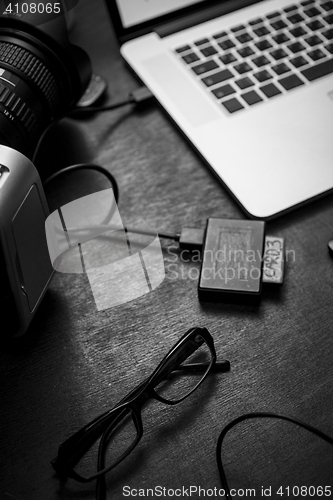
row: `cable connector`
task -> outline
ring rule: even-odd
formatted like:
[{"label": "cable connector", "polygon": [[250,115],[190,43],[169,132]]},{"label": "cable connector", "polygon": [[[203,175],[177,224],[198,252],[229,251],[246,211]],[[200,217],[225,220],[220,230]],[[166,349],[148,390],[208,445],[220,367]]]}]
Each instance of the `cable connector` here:
[{"label": "cable connector", "polygon": [[179,243],[179,248],[191,251],[197,250],[201,250],[203,245],[204,237],[205,230],[203,229],[183,227],[179,235],[178,241]]},{"label": "cable connector", "polygon": [[146,86],[139,87],[141,88],[136,89],[130,93],[130,97],[131,101],[132,102],[138,105],[140,105],[153,98],[153,94],[152,93]]}]

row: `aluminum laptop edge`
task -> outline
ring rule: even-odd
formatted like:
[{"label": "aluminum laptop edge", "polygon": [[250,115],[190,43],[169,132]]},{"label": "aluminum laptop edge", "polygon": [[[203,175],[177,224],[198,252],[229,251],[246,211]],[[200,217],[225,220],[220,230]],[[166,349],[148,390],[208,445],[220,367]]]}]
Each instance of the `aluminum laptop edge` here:
[{"label": "aluminum laptop edge", "polygon": [[[188,138],[196,150],[211,168],[249,217],[264,219],[273,218],[293,208],[327,193],[333,188],[333,77],[332,73],[278,96],[244,108],[241,112],[229,113],[209,89],[205,88],[200,78],[194,78],[191,69],[176,52],[178,48],[204,38],[209,34],[217,33],[278,10],[284,9],[293,4],[292,0],[263,0],[201,23],[182,29],[168,28],[169,33],[163,33],[163,29],[151,30],[121,44],[120,50],[123,57],[145,85],[149,88],[163,107]],[[130,4],[130,0],[113,0],[121,3]],[[138,2],[149,4],[150,0],[132,0]],[[184,0],[169,0],[173,3],[184,3]],[[113,4],[111,17],[117,17]],[[185,2],[193,4],[193,0],[185,0]],[[163,0],[153,0],[159,4]]]}]

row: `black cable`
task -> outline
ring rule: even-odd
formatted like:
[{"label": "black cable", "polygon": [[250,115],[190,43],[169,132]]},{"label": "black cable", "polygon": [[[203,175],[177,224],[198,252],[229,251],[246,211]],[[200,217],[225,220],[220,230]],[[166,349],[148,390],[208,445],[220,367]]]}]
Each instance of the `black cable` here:
[{"label": "black cable", "polygon": [[[114,226],[105,224],[105,222],[100,223],[102,224],[98,224],[99,229],[107,232],[111,230],[124,230],[128,232],[138,234],[150,236],[158,236],[164,239],[171,239],[177,241],[179,235],[176,233],[172,233],[160,232],[156,230],[152,229],[137,228],[132,226]],[[86,231],[90,231],[96,228],[96,226],[91,226],[87,225],[82,227],[71,227],[67,228],[68,231],[75,232],[79,232],[81,233]]]},{"label": "black cable", "polygon": [[151,99],[152,99],[153,95],[147,87],[143,86],[136,89],[129,94],[127,98],[125,98],[115,103],[107,105],[99,106],[95,106],[77,107],[72,110],[69,115],[70,117],[84,114],[88,114],[107,111],[117,109],[121,107],[129,104],[133,104],[140,105]]},{"label": "black cable", "polygon": [[109,106],[99,107],[74,108],[73,108],[64,114],[58,117],[48,124],[49,125],[45,128],[40,137],[35,148],[32,158],[32,163],[35,164],[37,155],[41,145],[45,137],[51,128],[65,118],[70,118],[82,114],[86,113],[90,113],[90,114],[102,111],[113,110],[134,102],[136,102],[128,98],[124,100]]},{"label": "black cable", "polygon": [[268,412],[255,412],[244,414],[238,417],[225,426],[219,436],[216,449],[216,458],[221,481],[223,487],[225,491],[225,496],[227,500],[232,500],[229,487],[227,481],[222,462],[222,443],[228,431],[241,422],[245,420],[256,418],[274,418],[288,421],[305,429],[321,438],[327,442],[333,445],[333,438],[316,428],[306,423],[292,417],[286,416],[285,415]]},{"label": "black cable", "polygon": [[[52,174],[43,181],[43,185],[44,187],[59,176],[76,170],[80,170],[84,169],[97,171],[105,175],[110,182],[114,193],[114,197],[117,204],[119,200],[119,190],[117,182],[113,175],[105,168],[99,165],[93,164],[76,164],[64,168]],[[126,226],[126,227],[118,229],[125,229],[130,232],[146,235],[157,236],[164,239],[171,239],[178,242],[180,235],[177,233],[161,232],[154,230],[145,229]],[[109,230],[113,229],[112,226],[107,225],[107,223],[111,218],[114,212],[115,206],[112,206],[106,218],[98,225],[101,230],[105,224],[105,230]],[[67,230],[80,232],[90,230],[90,226],[79,228],[67,228]]]},{"label": "black cable", "polygon": [[112,106],[105,107],[105,109],[99,108],[87,108],[75,108],[68,111],[64,114],[56,118],[48,124],[48,125],[44,130],[39,138],[36,146],[31,160],[34,165],[36,162],[37,155],[39,151],[41,145],[45,137],[51,128],[65,118],[70,118],[75,115],[81,113],[83,114],[84,111],[91,113],[99,111],[106,111],[107,109],[112,110],[130,103],[127,101],[120,102]]},{"label": "black cable", "polygon": [[67,111],[66,114],[64,114],[56,118],[48,124],[48,125],[44,130],[39,138],[36,146],[33,153],[31,161],[35,166],[37,155],[38,153],[41,145],[45,137],[51,128],[58,123],[58,122],[67,117],[68,113]]},{"label": "black cable", "polygon": [[138,88],[133,91],[125,98],[115,103],[109,105],[99,106],[75,107],[70,109],[64,114],[59,117],[55,118],[44,130],[39,139],[36,146],[31,160],[34,165],[41,144],[49,130],[56,124],[64,118],[68,117],[69,118],[73,117],[77,115],[88,114],[107,111],[114,110],[129,104],[133,104],[140,105],[151,99],[152,99],[153,95],[147,87],[143,86]]},{"label": "black cable", "polygon": [[74,117],[79,116],[85,114],[90,114],[94,113],[114,110],[129,104],[135,103],[135,101],[131,98],[129,97],[116,103],[111,104],[102,106],[96,106],[78,107],[73,109],[68,115],[68,117]]},{"label": "black cable", "polygon": [[88,164],[77,164],[66,167],[58,171],[51,175],[43,181],[43,186],[45,186],[58,177],[64,174],[78,170],[82,170],[84,169],[97,171],[103,174],[110,181],[113,191],[116,204],[113,202],[108,213],[101,223],[102,226],[107,223],[111,219],[113,215],[119,200],[119,190],[117,182],[113,175],[105,168],[99,165],[86,163]]},{"label": "black cable", "polygon": [[99,165],[95,164],[84,163],[80,163],[66,167],[54,173],[48,177],[43,181],[43,185],[45,186],[53,180],[58,177],[66,173],[71,172],[75,170],[81,170],[86,169],[91,170],[95,170],[103,174],[110,181],[112,188],[114,192],[114,196],[117,203],[118,202],[119,196],[119,191],[117,182],[113,175],[105,168]]}]

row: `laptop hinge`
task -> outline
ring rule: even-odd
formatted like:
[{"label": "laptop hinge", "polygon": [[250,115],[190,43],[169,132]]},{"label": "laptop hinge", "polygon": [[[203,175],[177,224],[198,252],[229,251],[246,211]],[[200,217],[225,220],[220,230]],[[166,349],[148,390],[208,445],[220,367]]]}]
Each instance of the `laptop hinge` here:
[{"label": "laptop hinge", "polygon": [[232,12],[253,4],[260,2],[264,0],[230,0],[230,1],[219,3],[207,8],[202,11],[191,14],[187,14],[183,17],[163,24],[164,25],[157,26],[154,30],[161,38],[175,33],[212,19],[219,16]]}]

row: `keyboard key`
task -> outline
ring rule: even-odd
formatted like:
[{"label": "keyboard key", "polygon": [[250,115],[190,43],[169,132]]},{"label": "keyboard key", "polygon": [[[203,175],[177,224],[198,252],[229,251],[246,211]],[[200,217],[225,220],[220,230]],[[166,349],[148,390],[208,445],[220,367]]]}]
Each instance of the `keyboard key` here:
[{"label": "keyboard key", "polygon": [[280,20],[273,22],[270,23],[273,29],[278,30],[284,29],[287,25],[281,18]]},{"label": "keyboard key", "polygon": [[271,13],[266,16],[266,18],[270,20],[278,16],[280,16],[280,12],[276,11],[272,13]]},{"label": "keyboard key", "polygon": [[320,15],[321,13],[316,7],[312,7],[304,11],[304,12],[307,16],[312,18],[313,17]]},{"label": "keyboard key", "polygon": [[316,19],[317,20],[309,21],[311,22],[307,23],[307,27],[312,31],[316,31],[322,28],[324,25],[320,20]]},{"label": "keyboard key", "polygon": [[270,54],[275,60],[279,60],[287,56],[287,53],[282,49],[277,49],[270,52]]},{"label": "keyboard key", "polygon": [[325,2],[321,4],[321,6],[324,10],[329,11],[329,10],[333,10],[333,1],[331,0],[326,2]]},{"label": "keyboard key", "polygon": [[306,32],[303,27],[299,26],[291,30],[290,31],[290,32],[294,37],[298,38],[303,36],[307,33]]},{"label": "keyboard key", "polygon": [[328,50],[332,55],[333,53],[333,43],[331,43],[325,46],[326,50]]},{"label": "keyboard key", "polygon": [[308,52],[308,56],[310,56],[313,61],[319,61],[319,59],[322,59],[327,56],[324,54],[322,50],[318,49],[314,49],[316,50],[310,50],[312,51]]},{"label": "keyboard key", "polygon": [[243,25],[239,25],[235,27],[230,30],[235,33],[241,31],[245,29],[245,26]]},{"label": "keyboard key", "polygon": [[213,35],[213,38],[216,39],[222,38],[226,36],[227,36],[227,32],[225,31],[223,31],[215,35]]},{"label": "keyboard key", "polygon": [[294,58],[289,61],[297,68],[301,67],[310,63],[302,56],[298,56]]},{"label": "keyboard key", "polygon": [[263,26],[253,29],[253,31],[258,37],[262,37],[267,35],[271,32],[270,31],[266,26]]},{"label": "keyboard key", "polygon": [[295,88],[304,84],[304,82],[296,75],[290,75],[290,76],[280,79],[279,82],[287,91],[291,90]]},{"label": "keyboard key", "polygon": [[255,53],[253,49],[251,47],[247,46],[244,47],[238,50],[238,53],[244,58],[253,55]]},{"label": "keyboard key", "polygon": [[333,28],[330,29],[324,32],[322,32],[322,35],[328,40],[332,40],[333,38]]},{"label": "keyboard key", "polygon": [[272,76],[267,70],[263,70],[259,72],[254,74],[255,78],[260,82],[262,82],[267,81],[267,80],[272,78]]},{"label": "keyboard key", "polygon": [[282,63],[272,67],[273,70],[276,74],[281,75],[290,71],[290,68],[284,63]]},{"label": "keyboard key", "polygon": [[263,51],[268,49],[272,47],[272,45],[267,39],[263,39],[256,43],[255,44],[260,51]]},{"label": "keyboard key", "polygon": [[267,96],[265,97],[271,98],[279,94],[281,94],[281,91],[272,83],[267,84],[267,85],[260,87],[260,90]]},{"label": "keyboard key", "polygon": [[244,109],[244,107],[236,98],[232,98],[232,99],[225,101],[222,102],[223,106],[231,113],[233,113],[242,109]]},{"label": "keyboard key", "polygon": [[326,11],[333,10],[333,1],[331,0],[326,2],[325,2],[321,4],[321,7]]},{"label": "keyboard key", "polygon": [[246,43],[252,40],[253,39],[251,35],[249,33],[245,32],[237,36],[236,37],[240,43]]},{"label": "keyboard key", "polygon": [[314,3],[314,0],[305,0],[301,2],[302,7],[303,6],[307,6],[310,5]]},{"label": "keyboard key", "polygon": [[295,13],[291,15],[286,18],[293,24],[297,24],[304,20],[304,18],[301,14],[297,13]]},{"label": "keyboard key", "polygon": [[181,47],[180,47],[177,49],[176,50],[177,53],[181,53],[191,49],[192,48],[188,45],[186,45]]},{"label": "keyboard key", "polygon": [[298,7],[297,5],[292,5],[290,6],[289,6],[285,8],[284,7],[284,12],[289,13],[299,8]]},{"label": "keyboard key", "polygon": [[304,70],[301,73],[310,81],[312,81],[327,75],[333,73],[333,59],[330,59],[330,60],[323,62]]},{"label": "keyboard key", "polygon": [[261,67],[267,64],[269,64],[270,61],[264,56],[262,55],[257,57],[253,59],[252,58],[252,62],[258,67]]},{"label": "keyboard key", "polygon": [[315,50],[308,52],[308,56],[314,61],[320,60],[321,59],[325,57],[325,54],[319,49],[315,49]]},{"label": "keyboard key", "polygon": [[209,57],[217,53],[217,50],[215,48],[211,46],[204,47],[206,48],[201,49],[202,54],[206,57]]},{"label": "keyboard key", "polygon": [[218,64],[213,60],[211,60],[192,66],[192,70],[198,75],[202,74],[204,73],[215,69],[218,68]]},{"label": "keyboard key", "polygon": [[181,58],[188,64],[192,64],[191,63],[201,60],[200,59],[197,54],[194,53],[190,53],[186,55]]},{"label": "keyboard key", "polygon": [[304,40],[308,45],[313,46],[317,45],[322,43],[322,40],[316,35],[314,35],[309,37]]},{"label": "keyboard key", "polygon": [[333,14],[331,14],[329,15],[324,17],[324,19],[329,25],[333,25]]},{"label": "keyboard key", "polygon": [[232,72],[228,69],[226,69],[219,72],[213,74],[202,79],[206,86],[210,86],[219,83],[223,82],[233,77],[234,76]]},{"label": "keyboard key", "polygon": [[219,99],[223,98],[234,93],[235,93],[235,89],[230,85],[228,84],[223,86],[222,86],[213,90],[212,91],[213,94]]},{"label": "keyboard key", "polygon": [[241,96],[249,105],[253,105],[259,102],[263,101],[264,100],[253,90],[243,94]]},{"label": "keyboard key", "polygon": [[205,39],[202,39],[198,41],[194,42],[196,46],[199,46],[210,42],[209,41],[207,38],[203,38]]},{"label": "keyboard key", "polygon": [[223,41],[218,43],[218,44],[223,50],[227,50],[231,48],[235,47],[235,43],[230,40],[231,39],[227,39]]},{"label": "keyboard key", "polygon": [[296,42],[289,45],[288,44],[288,49],[294,53],[297,53],[302,51],[306,48],[305,47],[302,43],[298,42]]},{"label": "keyboard key", "polygon": [[244,62],[245,63],[241,63],[235,66],[234,65],[234,69],[240,74],[243,74],[251,70],[252,68],[248,63]]},{"label": "keyboard key", "polygon": [[290,40],[288,36],[284,33],[280,33],[277,35],[272,37],[276,43],[281,44],[288,42]]},{"label": "keyboard key", "polygon": [[236,83],[240,89],[244,90],[245,89],[250,87],[254,85],[254,83],[249,77],[245,77],[245,78],[240,79],[236,81]]},{"label": "keyboard key", "polygon": [[222,62],[226,65],[231,63],[237,61],[237,58],[231,53],[227,53],[219,57]]},{"label": "keyboard key", "polygon": [[263,23],[263,19],[259,18],[258,18],[251,20],[249,23],[249,25],[253,26]]}]

